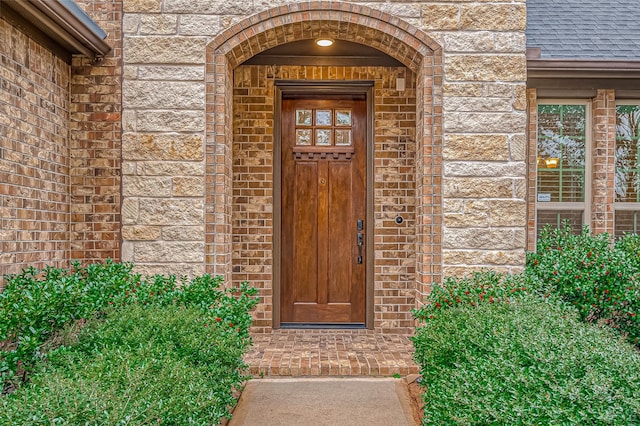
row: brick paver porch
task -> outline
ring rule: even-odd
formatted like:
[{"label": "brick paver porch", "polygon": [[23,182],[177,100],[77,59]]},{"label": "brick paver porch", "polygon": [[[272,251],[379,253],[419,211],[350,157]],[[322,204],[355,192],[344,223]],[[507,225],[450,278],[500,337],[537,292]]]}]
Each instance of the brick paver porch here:
[{"label": "brick paver porch", "polygon": [[371,330],[275,330],[271,333],[252,334],[254,345],[245,358],[250,368],[250,373],[255,376],[388,376],[396,374],[403,376],[419,373],[419,367],[411,360],[414,349],[408,335],[388,335],[378,334]]}]

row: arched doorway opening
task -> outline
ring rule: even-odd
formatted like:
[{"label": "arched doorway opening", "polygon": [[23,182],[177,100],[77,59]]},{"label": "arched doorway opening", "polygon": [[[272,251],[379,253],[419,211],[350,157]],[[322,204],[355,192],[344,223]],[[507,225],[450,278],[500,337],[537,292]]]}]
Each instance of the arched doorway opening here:
[{"label": "arched doorway opening", "polygon": [[[261,303],[255,315],[255,328],[264,331],[290,323],[327,325],[326,317],[285,316],[291,284],[283,284],[283,268],[292,262],[282,254],[297,242],[282,242],[282,236],[294,228],[283,227],[283,198],[290,197],[281,184],[287,166],[281,155],[283,128],[282,101],[295,102],[296,95],[331,87],[334,98],[358,91],[353,87],[368,86],[360,92],[364,101],[365,149],[369,148],[364,174],[365,211],[348,218],[348,225],[337,225],[336,235],[345,234],[353,227],[346,252],[357,263],[361,255],[366,272],[361,316],[345,321],[345,314],[337,314],[334,326],[356,325],[391,333],[408,334],[413,325],[410,311],[440,276],[441,172],[441,48],[426,36],[398,19],[362,6],[339,3],[326,10],[317,2],[286,5],[248,18],[218,36],[207,48],[207,131],[206,142],[207,204],[206,221],[207,243],[206,263],[209,272],[225,275],[229,281],[249,281],[260,289]],[[318,112],[334,117],[352,107],[303,104],[289,109],[309,112],[312,121],[295,123],[291,135],[331,135],[330,146],[337,148],[336,139],[342,137],[342,148],[324,154],[345,162],[344,129],[325,123],[316,127]],[[300,55],[294,48],[323,36],[348,45],[345,55]],[[310,261],[316,272],[332,262],[314,254],[296,267],[303,270]],[[299,150],[308,164],[323,153]],[[318,224],[335,223],[331,215],[323,218],[307,216]],[[322,176],[306,171],[309,180],[322,182]],[[309,56],[314,63],[300,63],[301,56]],[[358,234],[364,234],[363,248],[358,247]],[[296,287],[294,293],[308,292],[308,288]],[[334,205],[351,198],[335,197]],[[329,236],[322,244],[335,247]],[[313,210],[305,206],[296,215]],[[372,49],[381,54],[373,58]],[[302,278],[294,274],[293,283]]]}]

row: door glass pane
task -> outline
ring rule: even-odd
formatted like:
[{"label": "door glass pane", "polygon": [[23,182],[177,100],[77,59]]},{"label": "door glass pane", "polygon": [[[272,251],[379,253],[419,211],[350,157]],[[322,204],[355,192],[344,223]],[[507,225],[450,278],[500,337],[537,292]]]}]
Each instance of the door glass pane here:
[{"label": "door glass pane", "polygon": [[584,202],[585,170],[585,133],[586,107],[582,105],[539,105],[538,136],[537,148],[538,162],[538,169],[537,192],[539,201],[556,202]]},{"label": "door glass pane", "polygon": [[332,124],[332,111],[330,110],[317,110],[316,113],[316,125],[319,126],[331,126]]},{"label": "door glass pane", "polygon": [[312,130],[308,129],[297,129],[296,132],[296,145],[301,145],[306,146],[311,145]]},{"label": "door glass pane", "polygon": [[616,165],[615,180],[615,202],[640,202],[640,167],[638,159],[640,135],[640,105],[618,105],[616,109],[616,140],[615,161]]},{"label": "door glass pane", "polygon": [[346,109],[344,110],[336,110],[336,126],[351,126],[351,110]]},{"label": "door glass pane", "polygon": [[319,129],[317,130],[316,131],[316,145],[319,146],[328,146],[332,144],[331,135],[331,130],[325,129]]},{"label": "door glass pane", "polygon": [[336,145],[341,146],[347,146],[351,145],[351,130],[335,130]]},{"label": "door glass pane", "polygon": [[296,125],[309,126],[312,124],[312,110],[296,110]]}]

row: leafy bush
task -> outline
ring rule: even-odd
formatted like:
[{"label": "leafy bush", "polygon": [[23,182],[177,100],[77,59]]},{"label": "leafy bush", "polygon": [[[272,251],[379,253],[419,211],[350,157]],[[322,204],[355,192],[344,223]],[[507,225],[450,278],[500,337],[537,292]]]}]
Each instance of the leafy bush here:
[{"label": "leafy bush", "polygon": [[181,292],[182,300],[174,304],[160,303],[148,306],[133,304],[111,309],[104,318],[91,318],[79,332],[76,342],[69,342],[48,354],[48,361],[38,363],[29,383],[0,399],[0,424],[145,424],[158,423],[182,425],[216,425],[234,403],[232,391],[244,379],[241,373],[243,366],[242,356],[249,342],[246,326],[250,321],[248,310],[255,302],[246,296],[238,298],[228,295],[221,297],[217,309],[207,310],[197,306],[207,298],[196,295],[210,287],[202,285],[198,291]]},{"label": "leafy bush", "polygon": [[546,228],[538,239],[537,252],[528,254],[526,271],[532,283],[537,283],[537,291],[549,294],[554,294],[577,309],[581,319],[594,323],[603,323],[619,331],[633,343],[638,344],[640,337],[640,264],[638,257],[640,244],[637,237],[625,237],[614,246],[608,234],[592,235],[586,227],[581,234],[575,236],[567,225],[559,229]]},{"label": "leafy bush", "polygon": [[434,286],[429,296],[427,304],[413,314],[418,319],[425,320],[434,316],[442,309],[460,306],[476,306],[484,304],[509,304],[529,296],[534,290],[528,276],[524,275],[510,275],[500,274],[494,271],[488,270],[479,272],[475,272],[469,277],[447,277],[442,285]]},{"label": "leafy bush", "polygon": [[[239,298],[228,299],[227,292],[220,289],[221,279],[206,275],[189,280],[178,281],[175,276],[155,275],[144,279],[138,274],[132,272],[133,265],[116,263],[109,260],[103,264],[94,264],[82,267],[76,262],[70,270],[59,268],[47,268],[41,272],[31,267],[20,274],[5,277],[6,287],[0,294],[0,390],[16,386],[19,380],[17,374],[22,373],[23,379],[41,355],[40,346],[55,333],[67,325],[76,321],[98,315],[111,306],[172,304],[178,302],[188,306],[216,309],[219,317],[232,321],[247,335],[251,319],[246,314],[247,305],[253,294],[246,285],[239,291]],[[229,303],[218,303],[225,299]]]},{"label": "leafy bush", "polygon": [[418,329],[413,339],[416,348],[415,359],[421,365],[425,394],[424,424],[640,424],[640,354],[630,345],[614,339],[606,330],[579,322],[576,315],[556,304],[531,297],[515,303],[481,303],[476,306],[455,306],[427,315],[425,325]]}]

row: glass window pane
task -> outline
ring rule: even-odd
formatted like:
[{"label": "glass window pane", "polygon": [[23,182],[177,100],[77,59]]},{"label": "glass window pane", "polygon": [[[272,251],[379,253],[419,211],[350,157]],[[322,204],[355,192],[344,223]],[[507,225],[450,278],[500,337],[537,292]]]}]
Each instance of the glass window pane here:
[{"label": "glass window pane", "polygon": [[316,113],[316,125],[319,126],[331,126],[332,124],[332,111],[330,110],[317,110]]},{"label": "glass window pane", "polygon": [[312,110],[296,110],[296,125],[309,126],[312,124]]},{"label": "glass window pane", "polygon": [[300,145],[305,146],[311,145],[312,130],[308,129],[297,129],[296,132],[296,145]]},{"label": "glass window pane", "polygon": [[585,131],[586,109],[585,105],[539,105],[538,138],[537,146],[538,156],[538,180],[537,184],[538,198],[546,201],[559,202],[584,202],[585,152]]},{"label": "glass window pane", "polygon": [[620,237],[627,233],[631,233],[636,234],[640,231],[639,227],[640,211],[635,211],[617,210],[615,213],[615,236]]},{"label": "glass window pane", "polygon": [[616,141],[615,160],[616,164],[615,183],[615,202],[640,202],[639,194],[640,192],[640,168],[638,163],[638,159],[640,132],[640,105],[618,105],[616,109]]},{"label": "glass window pane", "polygon": [[336,126],[351,126],[351,110],[346,109],[344,110],[336,110]]},{"label": "glass window pane", "polygon": [[336,145],[343,146],[347,146],[351,145],[351,130],[337,130],[335,131],[336,135],[335,134],[336,141]]},{"label": "glass window pane", "polygon": [[327,129],[321,129],[323,130],[318,129],[317,131],[316,129],[316,145],[319,146],[327,146],[332,145],[332,131]]},{"label": "glass window pane", "polygon": [[568,221],[569,226],[576,235],[580,234],[582,230],[583,218],[583,211],[560,210],[556,211],[546,210],[537,210],[537,236],[539,237],[542,230],[548,225],[554,228],[557,228],[563,226],[565,221]]}]

